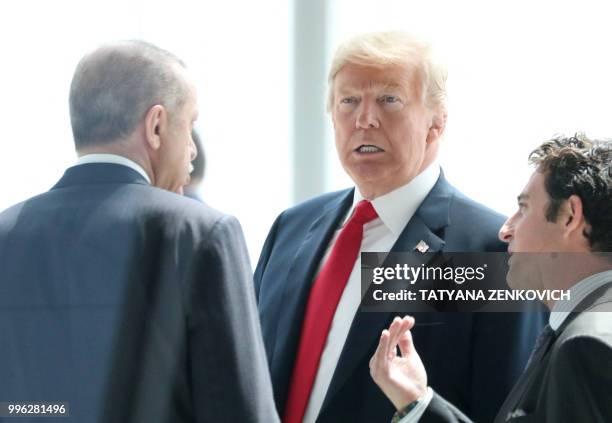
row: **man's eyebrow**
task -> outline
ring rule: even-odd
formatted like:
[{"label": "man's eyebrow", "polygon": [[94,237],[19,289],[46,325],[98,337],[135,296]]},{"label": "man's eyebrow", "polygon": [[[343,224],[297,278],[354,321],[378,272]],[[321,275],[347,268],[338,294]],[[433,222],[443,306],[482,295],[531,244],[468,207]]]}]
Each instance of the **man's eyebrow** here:
[{"label": "man's eyebrow", "polygon": [[347,94],[356,92],[364,90],[398,90],[403,91],[403,87],[400,83],[386,82],[379,82],[373,81],[365,85],[360,86],[348,85],[342,85],[338,87],[338,94]]},{"label": "man's eyebrow", "polygon": [[524,200],[529,199],[529,195],[524,193],[522,193],[517,196],[517,201],[520,202]]},{"label": "man's eyebrow", "polygon": [[339,87],[338,88],[338,94],[343,95],[355,93],[359,89],[351,86],[341,86]]}]

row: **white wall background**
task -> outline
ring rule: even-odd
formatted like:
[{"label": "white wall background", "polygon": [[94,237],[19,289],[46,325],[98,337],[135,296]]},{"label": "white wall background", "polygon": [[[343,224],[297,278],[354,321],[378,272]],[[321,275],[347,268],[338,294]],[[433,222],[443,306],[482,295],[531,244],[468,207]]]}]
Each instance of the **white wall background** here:
[{"label": "white wall background", "polygon": [[[68,116],[68,88],[74,67],[82,55],[99,44],[114,39],[142,38],[171,50],[186,61],[198,84],[200,109],[199,125],[209,162],[202,194],[210,204],[241,219],[253,260],[257,256],[273,218],[292,202],[292,74],[293,4],[288,0],[266,1],[229,0],[223,1],[156,0],[58,1],[4,1],[0,7],[0,51],[3,57],[0,72],[0,119],[3,131],[0,141],[0,210],[49,188],[75,160]],[[347,36],[368,30],[403,29],[420,34],[435,43],[449,67],[449,119],[441,161],[449,179],[467,194],[509,215],[514,209],[515,198],[530,173],[525,157],[537,144],[556,133],[582,130],[593,136],[612,136],[612,74],[610,9],[605,2],[526,1],[360,0],[329,0],[328,20],[310,28],[314,32],[328,24],[327,64],[335,45]],[[318,119],[328,125],[328,150],[320,152],[323,160],[311,170],[327,175],[326,191],[351,185],[337,162],[327,115],[297,117],[314,122]]]}]

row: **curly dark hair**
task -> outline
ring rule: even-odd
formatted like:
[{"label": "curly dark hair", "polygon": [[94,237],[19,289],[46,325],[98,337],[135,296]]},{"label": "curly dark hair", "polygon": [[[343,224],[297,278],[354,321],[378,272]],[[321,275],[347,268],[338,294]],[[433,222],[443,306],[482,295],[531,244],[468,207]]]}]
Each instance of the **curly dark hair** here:
[{"label": "curly dark hair", "polygon": [[558,136],[544,143],[531,153],[529,157],[529,163],[537,166],[537,170],[545,175],[545,187],[551,199],[546,212],[547,221],[556,222],[562,204],[572,195],[577,195],[583,203],[583,212],[590,229],[584,231],[584,235],[588,240],[592,251],[612,252],[612,143],[608,140],[590,140],[583,133],[578,133],[571,137]]}]

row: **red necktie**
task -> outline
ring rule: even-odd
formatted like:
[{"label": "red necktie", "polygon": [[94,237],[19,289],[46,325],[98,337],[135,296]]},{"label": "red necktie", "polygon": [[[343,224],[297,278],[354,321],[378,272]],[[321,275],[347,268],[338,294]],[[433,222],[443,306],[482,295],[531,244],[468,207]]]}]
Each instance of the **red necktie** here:
[{"label": "red necktie", "polygon": [[312,287],[308,298],[297,357],[294,366],[288,398],[283,418],[283,423],[300,423],[303,418],[319,365],[320,359],[334,314],[349,277],[352,271],[360,249],[363,235],[363,225],[378,217],[370,201],[362,200],[357,206],[353,215],[341,231],[326,262],[325,262]]}]

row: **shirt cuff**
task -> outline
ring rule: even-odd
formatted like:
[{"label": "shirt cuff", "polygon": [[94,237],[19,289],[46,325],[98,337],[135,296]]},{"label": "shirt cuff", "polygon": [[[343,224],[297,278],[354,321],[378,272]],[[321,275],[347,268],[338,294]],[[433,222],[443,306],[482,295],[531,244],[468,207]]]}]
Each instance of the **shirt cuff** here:
[{"label": "shirt cuff", "polygon": [[415,423],[419,421],[419,420],[425,412],[433,397],[433,390],[428,386],[426,395],[417,401],[416,405],[410,404],[403,409],[396,412],[392,419],[392,423]]}]

